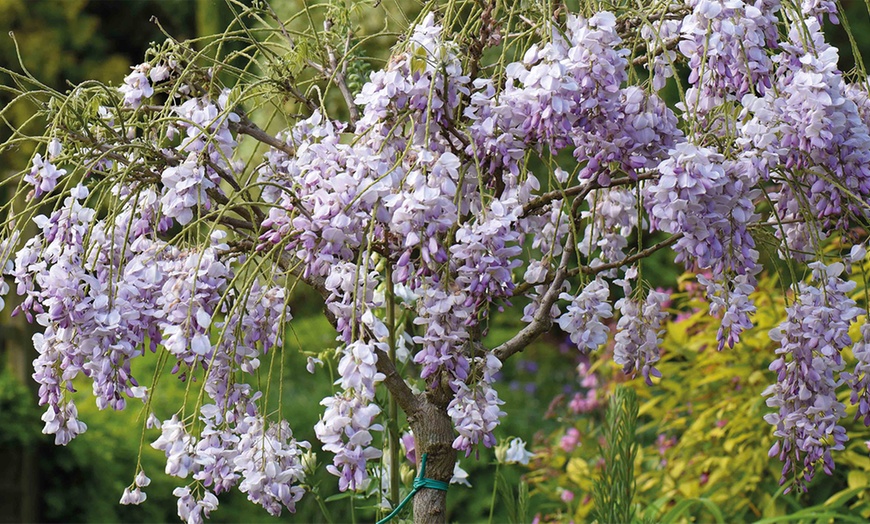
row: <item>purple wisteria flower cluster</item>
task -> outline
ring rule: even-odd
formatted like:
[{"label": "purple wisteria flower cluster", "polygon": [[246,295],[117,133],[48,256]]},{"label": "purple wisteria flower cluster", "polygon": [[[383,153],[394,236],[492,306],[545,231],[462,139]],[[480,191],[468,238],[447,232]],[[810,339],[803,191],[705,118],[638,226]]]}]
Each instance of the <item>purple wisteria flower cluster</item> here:
[{"label": "purple wisteria flower cluster", "polygon": [[713,150],[684,142],[670,152],[670,157],[659,165],[660,177],[648,186],[645,203],[653,227],[662,231],[682,235],[675,244],[676,262],[683,262],[689,270],[710,270],[712,278],[699,277],[700,282],[706,286],[713,313],[724,313],[718,336],[720,350],[726,345],[734,346],[741,332],[753,326],[749,316],[756,311],[748,296],[755,289],[755,276],[760,270],[755,242],[748,229],[751,224],[759,219],[753,201],[761,192],[754,188],[757,178],[751,163],[744,161],[727,161]]},{"label": "purple wisteria flower cluster", "polygon": [[772,58],[777,66],[774,76],[775,90],[769,91],[762,97],[747,95],[743,100],[745,122],[740,130],[739,142],[747,149],[744,155],[754,163],[761,177],[782,180],[781,189],[769,196],[776,204],[780,222],[797,222],[782,225],[778,234],[788,239],[788,250],[802,254],[814,251],[819,240],[825,237],[825,229],[802,223],[801,217],[808,213],[842,227],[847,226],[850,215],[865,216],[867,211],[866,201],[870,196],[870,157],[870,132],[856,104],[846,93],[850,91],[837,67],[839,50],[826,43],[817,19],[808,19],[801,28],[794,27],[789,34],[789,41],[780,43],[781,52]]},{"label": "purple wisteria flower cluster", "polygon": [[728,100],[739,100],[748,93],[764,94],[771,86],[772,59],[766,50],[777,46],[777,13],[780,8],[779,1],[761,0],[751,3],[740,0],[691,0],[686,3],[693,11],[680,22],[681,39],[678,47],[682,55],[686,57],[691,73],[688,80],[691,87],[686,94],[688,111],[706,114]]},{"label": "purple wisteria flower cluster", "polygon": [[[183,48],[166,44],[151,61],[136,66],[118,89],[47,109],[62,112],[20,178],[31,207],[9,219],[0,244],[1,265],[21,300],[15,311],[36,324],[34,372],[46,431],[64,445],[86,430],[73,398],[77,384],[89,382],[100,410],[143,403],[154,447],[166,455],[166,474],[191,481],[175,490],[181,520],[199,523],[218,507],[218,495],[235,488],[275,516],[301,500],[311,444],[296,439],[260,378],[262,359],[283,349],[297,283],[319,293],[336,334],[336,348],[306,348],[311,373],[326,360],[338,374],[313,432],[327,453],[340,490],[364,491],[385,473],[384,447],[399,445],[386,403],[402,407],[414,432],[416,458],[429,453],[433,474],[453,471],[455,455],[495,446],[503,412],[497,386],[503,362],[556,325],[583,354],[611,347],[615,363],[654,386],[660,379],[661,342],[673,305],[669,294],[654,290],[645,259],[668,247],[705,288],[712,314],[720,317],[719,350],[739,350],[740,335],[752,328],[763,238],[795,268],[808,262],[811,282],[799,282],[785,322],[772,332],[778,381],[766,391],[778,442],[772,451],[801,487],[819,467],[829,474],[846,438],[837,390],[848,385],[860,419],[870,424],[870,332],[847,275],[862,262],[870,197],[870,98],[861,83],[847,83],[819,22],[837,15],[830,2],[803,2],[800,15],[775,0],[686,0],[649,19],[605,11],[586,17],[567,12],[535,24],[524,17],[485,24],[480,36],[456,35],[431,12],[424,14],[358,92],[352,92],[331,46],[323,63],[308,62],[321,76],[304,92],[291,81],[223,87],[223,72],[199,68]],[[153,356],[197,394],[193,400],[166,413],[132,363]],[[487,336],[499,313],[522,308],[521,327],[507,340],[491,348]],[[288,108],[288,96],[297,102],[286,129],[273,134],[257,125],[262,107]],[[139,470],[120,502],[141,504],[151,479]],[[333,86],[347,103],[347,120],[335,119],[330,109]],[[280,100],[260,101],[265,84],[289,89]],[[16,219],[31,218],[39,233],[26,239]],[[661,94],[669,84],[679,89],[682,102],[669,104]],[[850,372],[840,354],[850,346],[857,363]],[[853,344],[848,331],[860,318],[861,339]],[[494,63],[480,46],[502,46]],[[690,71],[684,92],[676,66]],[[831,258],[855,244],[843,264]],[[64,114],[85,106],[93,115]]]},{"label": "purple wisteria flower cluster", "polygon": [[609,340],[609,330],[604,323],[613,316],[613,307],[609,301],[610,290],[603,278],[599,277],[589,283],[575,296],[563,292],[560,298],[571,301],[566,311],[559,319],[559,327],[568,334],[572,342],[582,351],[589,351],[596,350]]},{"label": "purple wisteria flower cluster", "polygon": [[769,367],[778,374],[778,380],[766,390],[767,404],[779,411],[765,416],[765,420],[776,427],[775,435],[778,439],[770,450],[770,456],[777,456],[784,461],[781,484],[792,474],[799,490],[813,477],[816,467],[821,466],[828,475],[835,469],[831,451],[843,449],[848,437],[839,422],[845,415],[845,405],[837,399],[838,389],[846,382],[852,389],[852,402],[859,405],[859,416],[867,412],[868,399],[862,373],[866,366],[866,356],[860,343],[855,345],[859,363],[855,375],[845,373],[841,352],[852,343],[848,329],[859,315],[867,315],[847,294],[855,288],[856,282],[841,279],[845,267],[841,262],[825,266],[821,261],[809,264],[812,270],[812,284],[801,283],[799,295],[787,310],[788,319],[770,333],[771,339],[781,345],[776,351],[779,356]]},{"label": "purple wisteria flower cluster", "polygon": [[661,372],[654,366],[660,359],[661,336],[667,316],[666,305],[670,298],[668,294],[656,291],[649,291],[644,298],[637,297],[630,281],[636,276],[636,268],[631,268],[626,273],[626,277],[615,282],[622,285],[624,296],[616,302],[615,307],[621,314],[617,325],[618,331],[614,338],[614,362],[622,366],[625,373],[640,371],[647,384],[652,385],[652,377],[661,378]]}]

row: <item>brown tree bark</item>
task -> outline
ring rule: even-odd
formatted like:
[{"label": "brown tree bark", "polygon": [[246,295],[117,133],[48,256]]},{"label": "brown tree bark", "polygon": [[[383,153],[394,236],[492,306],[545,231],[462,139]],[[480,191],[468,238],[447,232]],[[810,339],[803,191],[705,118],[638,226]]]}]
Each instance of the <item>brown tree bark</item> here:
[{"label": "brown tree bark", "polygon": [[[427,454],[425,477],[448,483],[452,476],[458,452],[451,446],[455,436],[453,424],[446,410],[446,404],[435,400],[429,395],[425,395],[417,412],[408,417],[414,435],[418,472],[420,467],[423,454]],[[424,488],[416,493],[413,503],[414,522],[418,524],[439,524],[448,522],[446,509],[447,491]]]}]

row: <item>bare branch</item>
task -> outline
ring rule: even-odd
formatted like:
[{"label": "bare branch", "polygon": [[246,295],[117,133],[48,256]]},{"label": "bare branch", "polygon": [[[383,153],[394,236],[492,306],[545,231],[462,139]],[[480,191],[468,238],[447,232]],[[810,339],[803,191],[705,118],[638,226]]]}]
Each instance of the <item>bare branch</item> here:
[{"label": "bare branch", "polygon": [[623,259],[613,262],[596,266],[592,266],[584,265],[577,268],[574,268],[569,271],[569,276],[575,276],[580,273],[588,275],[593,275],[623,266],[632,264],[651,255],[656,252],[672,245],[685,235],[678,233],[656,244]]},{"label": "bare branch", "polygon": [[603,189],[633,184],[638,181],[653,179],[656,173],[644,173],[633,178],[629,176],[617,178],[612,180],[606,185],[601,184],[597,181],[588,180],[586,184],[574,186],[561,190],[555,190],[540,195],[535,199],[524,205],[522,217],[528,216],[537,210],[542,208],[551,202],[566,197],[581,194],[583,199],[592,189]]},{"label": "bare branch", "polygon": [[[539,336],[550,329],[553,322],[549,312],[561,293],[562,285],[568,276],[568,266],[575,252],[576,241],[573,227],[568,232],[560,263],[547,290],[542,297],[540,303],[532,321],[509,340],[493,349],[493,353],[499,360],[504,361],[514,354],[522,351]],[[572,217],[579,210],[581,199],[576,199],[572,206]]]},{"label": "bare branch", "polygon": [[347,85],[345,75],[346,67],[339,68],[335,54],[331,46],[326,46],[330,67],[330,73],[332,81],[337,85],[348,107],[351,129],[355,128],[356,123],[359,119],[359,111],[354,101],[354,97]]}]

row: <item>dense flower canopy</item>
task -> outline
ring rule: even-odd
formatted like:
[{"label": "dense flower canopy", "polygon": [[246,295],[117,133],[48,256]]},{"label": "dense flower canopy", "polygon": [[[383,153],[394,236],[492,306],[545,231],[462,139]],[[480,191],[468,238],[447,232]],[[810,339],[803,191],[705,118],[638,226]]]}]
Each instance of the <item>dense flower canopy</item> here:
[{"label": "dense flower canopy", "polygon": [[[793,475],[800,487],[820,465],[829,474],[847,436],[838,422],[846,414],[837,392],[848,387],[864,421],[870,422],[868,327],[854,346],[855,372],[845,372],[850,327],[867,313],[849,294],[851,265],[861,263],[870,203],[870,105],[865,83],[850,83],[838,69],[838,50],[827,43],[819,21],[838,17],[833,2],[802,2],[800,13],[770,0],[686,0],[642,21],[624,13],[561,13],[526,32],[534,38],[512,39],[510,23],[487,17],[479,46],[517,50],[515,58],[481,67],[480,51],[466,56],[459,36],[435,13],[423,13],[389,59],[355,95],[338,79],[350,118],[334,116],[293,88],[305,113],[273,137],[252,121],[253,103],[241,95],[246,77],[226,87],[217,72],[199,66],[185,47],[169,42],[131,72],[117,90],[78,88],[49,108],[52,125],[20,182],[30,204],[10,215],[1,251],[22,302],[16,311],[41,326],[34,369],[47,432],[63,445],[86,430],[70,394],[77,376],[89,379],[98,407],[122,410],[132,398],[149,404],[153,390],[132,374],[131,361],[149,355],[171,363],[178,379],[203,381],[197,408],[147,420],[161,435],[151,446],[166,453],[166,472],[196,484],[177,488],[179,516],[197,522],[218,507],[216,495],[235,487],[276,516],[302,498],[308,443],[295,440],[287,420],[266,409],[256,374],[263,358],[284,343],[292,286],[303,281],[321,294],[338,339],[336,388],[315,428],[342,490],[364,488],[379,456],[383,416],[377,393],[383,384],[396,397],[415,395],[408,384],[444,397],[441,410],[453,421],[453,449],[468,455],[497,441],[494,432],[504,414],[494,382],[503,362],[557,324],[581,352],[595,352],[612,340],[615,362],[655,384],[660,341],[670,297],[643,280],[643,258],[672,247],[678,263],[697,274],[720,321],[719,350],[739,350],[740,334],[751,327],[762,242],[813,277],[797,281],[787,321],[771,333],[778,381],[767,390],[778,442],[770,452],[784,460],[783,480]],[[494,349],[482,344],[491,315],[523,303],[523,329]],[[243,162],[243,138],[269,146],[256,167]],[[122,503],[142,503],[148,480],[143,472],[123,494]],[[679,103],[669,104],[663,88],[682,84],[677,66],[686,66],[689,81]],[[310,66],[335,79],[342,71],[333,61]],[[28,239],[23,231],[30,216],[39,233]]]}]

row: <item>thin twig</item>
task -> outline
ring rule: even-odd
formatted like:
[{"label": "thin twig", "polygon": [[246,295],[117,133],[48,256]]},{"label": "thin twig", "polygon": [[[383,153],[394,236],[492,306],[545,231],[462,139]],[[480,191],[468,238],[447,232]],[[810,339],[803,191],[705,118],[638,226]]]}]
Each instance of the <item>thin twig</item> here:
[{"label": "thin twig", "polygon": [[569,276],[575,276],[580,273],[588,275],[595,275],[602,272],[632,264],[637,261],[645,258],[660,250],[672,245],[684,236],[683,233],[677,233],[658,243],[623,259],[613,262],[596,266],[583,265],[569,270]]},{"label": "thin twig", "polygon": [[251,137],[260,142],[282,151],[290,155],[295,155],[295,148],[271,135],[260,128],[245,115],[240,115],[240,120],[236,123],[231,122],[230,127],[237,132]]},{"label": "thin twig", "polygon": [[553,201],[567,197],[582,194],[583,198],[593,189],[604,189],[632,184],[638,181],[652,179],[657,173],[646,173],[632,177],[622,177],[611,180],[609,184],[604,185],[597,181],[588,180],[586,184],[574,186],[561,190],[555,190],[540,195],[535,199],[524,205],[522,217],[529,215]]}]

